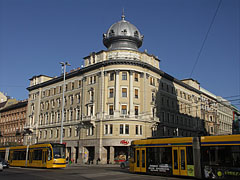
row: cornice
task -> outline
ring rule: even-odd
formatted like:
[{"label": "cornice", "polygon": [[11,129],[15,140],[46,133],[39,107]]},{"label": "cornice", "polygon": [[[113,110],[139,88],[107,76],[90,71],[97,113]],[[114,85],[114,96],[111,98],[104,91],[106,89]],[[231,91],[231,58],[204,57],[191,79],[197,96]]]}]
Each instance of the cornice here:
[{"label": "cornice", "polygon": [[[171,81],[176,83],[186,88],[196,92],[200,94],[202,94],[202,92],[184,83],[170,75],[163,71],[145,62],[137,60],[130,60],[122,59],[119,59],[115,60],[108,60],[96,63],[89,66],[85,67],[81,69],[78,69],[72,72],[66,74],[66,80],[76,76],[83,75],[83,74],[93,70],[98,69],[102,67],[106,67],[112,65],[121,65],[119,64],[127,65],[131,65],[140,67],[148,69]],[[55,78],[39,84],[32,86],[27,88],[28,91],[31,91],[40,88],[56,83],[63,81],[63,75],[60,76]]]}]

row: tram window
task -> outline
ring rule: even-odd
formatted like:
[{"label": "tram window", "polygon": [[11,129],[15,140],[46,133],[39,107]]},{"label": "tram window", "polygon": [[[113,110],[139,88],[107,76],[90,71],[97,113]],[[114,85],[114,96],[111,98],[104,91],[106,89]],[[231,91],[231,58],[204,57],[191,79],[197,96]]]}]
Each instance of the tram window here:
[{"label": "tram window", "polygon": [[5,159],[5,151],[1,152],[0,153],[0,159]]},{"label": "tram window", "polygon": [[145,167],[145,150],[142,150],[142,167]]},{"label": "tram window", "polygon": [[193,165],[193,153],[192,146],[191,148],[190,146],[186,148],[187,153],[186,151],[187,157],[187,164],[189,165]]},{"label": "tram window", "polygon": [[181,170],[185,170],[185,151],[183,150],[181,150]]},{"label": "tram window", "polygon": [[140,155],[139,157],[140,153],[139,155],[139,150],[137,150],[137,167],[140,167],[140,161],[139,163],[140,159]]},{"label": "tram window", "polygon": [[240,163],[240,147],[238,146],[217,146],[215,147],[203,147],[202,150],[203,164],[206,165],[215,165],[227,167],[239,167]]},{"label": "tram window", "polygon": [[147,148],[147,160],[148,164],[172,164],[172,152],[171,148],[165,147],[167,148],[161,147],[150,147],[152,148]]},{"label": "tram window", "polygon": [[13,154],[13,160],[25,160],[26,156],[26,151],[14,151]]},{"label": "tram window", "polygon": [[176,150],[174,150],[174,169],[178,169],[178,151]]},{"label": "tram window", "polygon": [[42,150],[34,150],[33,160],[42,160]]},{"label": "tram window", "polygon": [[48,148],[48,161],[52,160],[52,152],[50,148]]}]

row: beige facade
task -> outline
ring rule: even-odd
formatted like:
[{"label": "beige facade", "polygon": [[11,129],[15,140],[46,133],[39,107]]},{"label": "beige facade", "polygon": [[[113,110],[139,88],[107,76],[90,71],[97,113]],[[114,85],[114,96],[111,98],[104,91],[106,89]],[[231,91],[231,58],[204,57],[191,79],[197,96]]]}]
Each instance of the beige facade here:
[{"label": "beige facade", "polygon": [[[84,58],[84,67],[73,70],[66,74],[66,84],[63,88],[63,75],[58,77],[50,78],[52,77],[42,75],[36,76],[30,79],[27,121],[25,128],[29,133],[25,138],[25,144],[45,142],[59,142],[60,138],[62,110],[62,103],[65,103],[64,109],[63,130],[63,141],[67,146],[68,157],[79,163],[86,163],[90,161],[102,163],[112,163],[128,158],[131,141],[156,136],[194,136],[206,134],[217,134],[219,125],[218,114],[218,105],[212,105],[218,103],[217,99],[211,96],[200,88],[200,84],[196,80],[189,79],[180,81],[159,69],[160,60],[156,57],[145,52],[140,52],[136,49],[141,46],[143,36],[140,36],[140,32],[132,25],[125,21],[125,16],[122,16],[122,20],[112,26],[104,37],[104,43],[109,50],[89,54],[91,55]],[[64,87],[65,95],[64,100],[62,97]],[[120,28],[128,27],[122,31]]]}]

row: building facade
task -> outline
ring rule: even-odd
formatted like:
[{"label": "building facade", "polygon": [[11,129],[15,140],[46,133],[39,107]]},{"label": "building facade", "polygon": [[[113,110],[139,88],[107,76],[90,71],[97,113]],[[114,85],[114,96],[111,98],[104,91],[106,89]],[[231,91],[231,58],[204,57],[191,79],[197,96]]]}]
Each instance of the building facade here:
[{"label": "building facade", "polygon": [[[79,163],[96,162],[104,164],[117,162],[128,158],[131,141],[154,136],[196,136],[207,132],[206,126],[204,121],[201,107],[204,102],[200,100],[204,96],[209,97],[206,93],[201,91],[199,83],[191,79],[180,81],[159,69],[160,61],[156,56],[137,50],[141,46],[143,41],[143,37],[138,29],[124,18],[124,14],[121,20],[111,26],[103,37],[103,42],[107,49],[96,53],[92,53],[88,56],[84,58],[84,67],[73,70],[66,74],[66,84],[63,88],[63,75],[54,78],[42,75],[36,76],[30,79],[29,93],[27,122],[24,130],[29,132],[25,137],[25,144],[44,142],[59,142],[61,134],[61,118],[63,114],[63,141],[67,146],[68,157]],[[62,104],[64,100],[64,110],[62,115]],[[63,89],[64,88],[65,95],[62,99]]]},{"label": "building facade", "polygon": [[24,101],[20,101],[14,104],[5,107],[0,110],[0,146],[4,146],[21,145],[23,144],[24,130],[24,126],[26,122],[27,106],[28,101],[26,100]]}]

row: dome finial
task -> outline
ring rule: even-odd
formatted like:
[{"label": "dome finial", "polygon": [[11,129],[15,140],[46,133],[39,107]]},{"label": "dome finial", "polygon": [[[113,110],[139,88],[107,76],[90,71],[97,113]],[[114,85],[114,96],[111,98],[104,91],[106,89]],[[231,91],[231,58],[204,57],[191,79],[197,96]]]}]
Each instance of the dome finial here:
[{"label": "dome finial", "polygon": [[123,7],[122,13],[122,17],[121,15],[122,20],[125,20],[124,9]]}]

